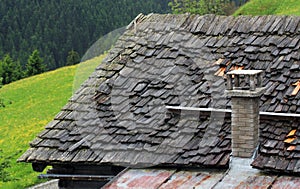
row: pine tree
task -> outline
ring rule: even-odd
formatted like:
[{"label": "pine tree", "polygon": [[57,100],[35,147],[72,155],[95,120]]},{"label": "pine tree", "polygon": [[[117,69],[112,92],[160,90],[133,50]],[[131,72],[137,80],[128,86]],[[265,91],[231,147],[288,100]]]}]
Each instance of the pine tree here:
[{"label": "pine tree", "polygon": [[44,64],[43,65],[43,60],[40,56],[39,52],[36,48],[29,57],[27,61],[26,68],[26,75],[27,77],[42,73],[46,70],[46,68]]},{"label": "pine tree", "polygon": [[[4,101],[3,98],[2,99],[0,95],[0,107],[5,107]],[[2,77],[0,77],[0,89],[2,86]]]},{"label": "pine tree", "polygon": [[1,60],[0,62],[0,89],[3,85],[3,71],[4,73],[3,69],[3,65]]},{"label": "pine tree", "polygon": [[72,65],[78,64],[80,62],[80,58],[79,53],[73,50],[69,51],[68,54],[66,64],[67,66]]},{"label": "pine tree", "polygon": [[[4,101],[1,97],[0,95],[0,107],[5,107],[4,102]],[[3,84],[2,81],[3,83],[3,78],[1,76],[0,74],[0,89],[1,88],[2,88]],[[1,67],[1,63],[0,66],[0,73],[1,75],[1,70],[2,72]]]},{"label": "pine tree", "polygon": [[149,0],[145,1],[127,0],[117,0],[113,1],[109,0],[86,0],[88,1],[74,0],[70,1],[38,0],[31,1],[25,0],[11,1],[13,0],[1,0],[0,11],[0,51],[4,52],[0,54],[1,58],[6,53],[10,53],[11,57],[16,58],[21,62],[24,68],[27,62],[28,56],[35,48],[39,47],[39,51],[43,58],[44,62],[48,69],[52,70],[66,65],[66,57],[71,49],[75,49],[81,57],[92,43],[97,40],[101,36],[115,29],[126,25],[140,13],[147,14],[153,12],[162,13],[170,12],[167,3],[170,0]]},{"label": "pine tree", "polygon": [[6,54],[0,63],[0,76],[2,79],[2,84],[7,84],[17,80],[21,79],[23,75],[22,72],[21,67],[19,62],[15,61],[11,58],[9,54]]}]

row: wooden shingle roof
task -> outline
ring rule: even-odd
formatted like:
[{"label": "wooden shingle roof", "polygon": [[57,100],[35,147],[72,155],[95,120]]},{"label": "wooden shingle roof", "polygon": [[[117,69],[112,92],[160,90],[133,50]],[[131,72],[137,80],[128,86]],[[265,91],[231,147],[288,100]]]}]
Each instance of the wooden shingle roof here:
[{"label": "wooden shingle roof", "polygon": [[[225,113],[214,113],[209,114],[187,111],[169,111],[165,106],[177,106],[231,109],[230,99],[225,95],[226,81],[225,73],[234,69],[248,69],[265,70],[263,83],[267,90],[261,98],[261,112],[300,113],[300,51],[300,18],[291,16],[248,16],[232,17],[209,15],[164,15],[152,14],[146,16],[140,15],[129,25],[127,30],[119,39],[104,61],[99,65],[91,76],[71,98],[68,103],[56,117],[31,144],[31,148],[21,157],[20,161],[36,163],[72,163],[111,164],[136,167],[157,165],[195,167],[228,167],[231,150],[230,131],[230,116]],[[300,129],[297,119],[287,130],[286,121],[261,120],[262,142],[258,158],[254,161],[254,166],[262,169],[266,168],[286,172],[299,172],[300,168],[288,169],[290,163],[300,163],[300,153],[298,143],[294,143],[295,151],[287,150],[284,141],[291,129]],[[278,162],[287,159],[286,165],[262,167],[261,162],[274,160]],[[272,137],[275,126],[276,132],[278,137]]]}]

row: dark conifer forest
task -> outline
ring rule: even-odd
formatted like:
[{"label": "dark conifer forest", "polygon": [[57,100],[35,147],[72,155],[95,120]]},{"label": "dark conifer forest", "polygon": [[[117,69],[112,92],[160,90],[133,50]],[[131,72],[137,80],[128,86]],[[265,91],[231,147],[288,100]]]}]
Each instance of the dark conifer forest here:
[{"label": "dark conifer forest", "polygon": [[96,0],[24,0],[1,0],[0,7],[0,63],[3,59],[8,54],[16,64],[20,64],[21,68],[26,72],[26,65],[30,56],[37,50],[41,59],[42,59],[46,70],[51,70],[67,65],[67,57],[70,52],[75,52],[82,56],[89,47],[103,35],[113,30],[126,25],[140,13],[146,14],[151,12],[162,13],[170,12],[168,5],[168,0]]}]

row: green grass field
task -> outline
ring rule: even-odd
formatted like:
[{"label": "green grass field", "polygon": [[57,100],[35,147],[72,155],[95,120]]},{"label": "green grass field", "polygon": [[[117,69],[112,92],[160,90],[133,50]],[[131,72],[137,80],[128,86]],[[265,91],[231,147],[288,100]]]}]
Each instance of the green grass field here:
[{"label": "green grass field", "polygon": [[300,16],[300,1],[298,0],[251,0],[243,6],[234,13],[234,15],[296,15]]},{"label": "green grass field", "polygon": [[79,83],[81,83],[87,78],[97,65],[101,62],[104,55],[102,55],[78,65],[66,67],[28,78],[3,86],[0,90],[0,99],[4,100],[5,107],[0,107],[0,188],[24,188],[35,184],[42,181],[37,179],[37,175],[40,174],[33,171],[30,164],[16,162],[18,158],[29,148],[29,142],[33,140],[37,134],[43,130],[44,126],[54,118],[54,117],[66,103],[71,96],[74,82],[77,88]]}]

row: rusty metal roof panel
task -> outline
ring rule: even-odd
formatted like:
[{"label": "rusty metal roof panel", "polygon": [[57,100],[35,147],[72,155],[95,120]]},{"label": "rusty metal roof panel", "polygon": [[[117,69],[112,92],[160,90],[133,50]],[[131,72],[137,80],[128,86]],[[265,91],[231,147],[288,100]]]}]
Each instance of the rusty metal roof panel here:
[{"label": "rusty metal roof panel", "polygon": [[176,172],[176,170],[169,170],[147,169],[130,169],[125,171],[119,175],[113,180],[103,187],[105,189],[136,189],[145,188],[149,189],[153,188],[158,189],[171,189],[178,188],[176,189],[197,188],[211,188],[215,185],[222,179],[224,172],[209,172],[201,171],[203,172],[189,171],[182,171]]},{"label": "rusty metal roof panel", "polygon": [[273,185],[272,184],[272,189],[299,189],[300,187],[300,178],[298,177],[282,176],[278,178],[277,178]]},{"label": "rusty metal roof panel", "polygon": [[[110,182],[103,187],[105,189],[179,189],[218,189],[230,188],[239,189],[263,189],[267,188],[278,189],[300,189],[300,177],[271,175],[266,175],[256,170],[250,170],[245,166],[236,166],[228,171],[204,170],[200,171],[192,170],[184,171],[160,169],[128,169],[122,172]],[[241,168],[237,171],[237,167]]]},{"label": "rusty metal roof panel", "polygon": [[181,171],[180,171],[171,176],[171,178],[158,189],[171,189],[178,188],[176,189],[196,188],[211,188],[222,179],[223,172],[218,173],[204,172]]},{"label": "rusty metal roof panel", "polygon": [[277,177],[271,176],[266,176],[260,175],[262,176],[249,176],[246,180],[241,182],[237,187],[234,188],[239,189],[243,189],[247,188],[259,189],[269,188],[272,184],[276,178]]},{"label": "rusty metal roof panel", "polygon": [[144,188],[151,189],[155,189],[162,185],[167,180],[174,174],[176,170],[172,170],[144,169],[129,169],[121,174],[105,186],[104,185],[103,189],[139,189]]}]

